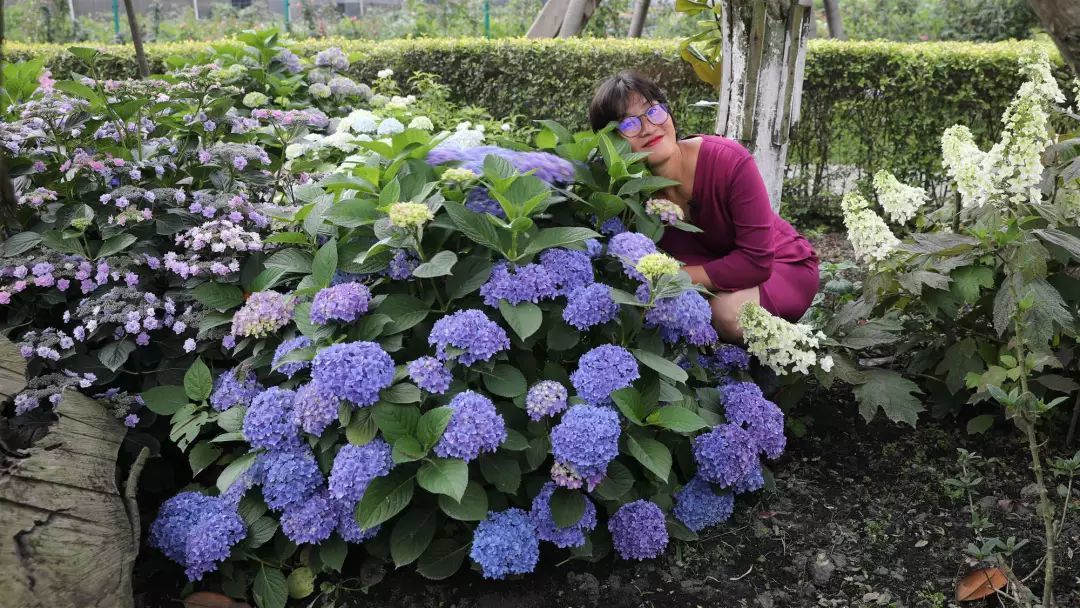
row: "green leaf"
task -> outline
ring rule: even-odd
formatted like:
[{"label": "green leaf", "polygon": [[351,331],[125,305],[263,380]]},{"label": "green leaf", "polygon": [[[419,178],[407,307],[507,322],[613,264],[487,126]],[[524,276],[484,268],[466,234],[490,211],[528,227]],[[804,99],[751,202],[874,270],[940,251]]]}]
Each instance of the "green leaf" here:
[{"label": "green leaf", "polygon": [[374,201],[355,199],[347,199],[338,202],[326,210],[324,217],[327,221],[341,227],[348,228],[354,228],[364,225],[371,224],[384,215],[379,210]]},{"label": "green leaf", "polygon": [[22,232],[12,236],[0,244],[0,249],[3,257],[11,257],[25,252],[31,249],[40,243],[42,239],[42,235],[35,232]]},{"label": "green leaf", "polygon": [[599,233],[585,227],[555,227],[541,230],[526,246],[522,257],[535,254],[549,248],[560,247],[585,241],[589,239],[602,237]]},{"label": "green leaf", "polygon": [[122,340],[106,344],[98,353],[98,358],[105,367],[114,372],[124,365],[132,352],[136,349],[136,345],[130,340]]},{"label": "green leaf", "polygon": [[416,436],[425,450],[430,450],[439,440],[442,436],[452,416],[453,412],[449,407],[439,407],[428,411],[421,416],[417,425],[416,432]]},{"label": "green leaf", "polygon": [[339,535],[335,534],[318,545],[319,557],[320,561],[331,570],[336,572],[340,572],[348,553],[348,545]]},{"label": "green leaf", "polygon": [[647,469],[663,481],[667,481],[672,463],[672,456],[670,450],[662,443],[649,437],[630,432],[625,434],[626,451]]},{"label": "green leaf", "polygon": [[517,305],[512,305],[504,299],[499,301],[499,310],[504,318],[518,336],[523,340],[531,336],[541,327],[543,320],[543,314],[539,306],[530,302],[523,302]]},{"label": "green leaf", "polygon": [[279,251],[270,256],[265,263],[266,268],[277,268],[289,273],[303,274],[307,274],[311,272],[313,263],[313,257],[310,253],[294,248],[287,248]]},{"label": "green leaf", "polygon": [[416,267],[413,271],[413,276],[420,278],[433,278],[452,274],[451,270],[458,260],[457,255],[451,251],[447,250],[441,250],[428,261]]},{"label": "green leaf", "polygon": [[1052,228],[1032,230],[1035,234],[1045,241],[1062,248],[1066,250],[1075,260],[1080,261],[1080,239],[1073,235],[1058,229]]},{"label": "green leaf", "polygon": [[979,298],[982,288],[992,288],[994,284],[994,271],[990,268],[983,266],[967,266],[954,270],[951,274],[952,281],[951,288],[954,294],[966,303],[975,303]]},{"label": "green leaf", "polygon": [[404,509],[411,501],[414,491],[415,484],[413,475],[404,470],[394,469],[387,476],[375,478],[368,486],[357,508],[357,521],[363,529],[370,529],[392,518]]},{"label": "green leaf", "polygon": [[403,404],[420,403],[422,396],[420,390],[416,385],[405,382],[401,382],[386,389],[381,393],[381,397],[384,401],[395,404]]},{"label": "green leaf", "polygon": [[399,464],[416,461],[426,456],[427,452],[414,437],[402,437],[393,442],[392,459],[395,464]]},{"label": "green leaf", "polygon": [[610,501],[618,501],[633,487],[635,480],[632,473],[627,467],[617,460],[609,463],[606,474],[603,480],[592,493],[597,497],[603,500]]},{"label": "green leaf", "polygon": [[213,379],[209,369],[201,358],[197,358],[192,364],[185,374],[184,379],[184,388],[187,395],[192,401],[203,401],[209,398],[212,391]]},{"label": "green leaf", "polygon": [[223,492],[227,491],[234,481],[238,478],[254,464],[256,457],[256,453],[248,453],[238,458],[225,467],[219,476],[216,483],[219,492]]},{"label": "green leaf", "polygon": [[239,287],[212,282],[208,282],[199,285],[192,290],[192,294],[200,303],[209,308],[222,311],[241,305],[243,301],[243,292]]},{"label": "green leaf", "polygon": [[285,608],[288,597],[288,586],[284,574],[278,569],[260,565],[259,570],[254,580],[252,590],[254,598],[258,608]]},{"label": "green leaf", "polygon": [[446,287],[447,293],[451,299],[459,299],[476,291],[489,279],[492,269],[492,262],[485,257],[475,255],[464,258],[457,265],[457,273],[446,280]]},{"label": "green leaf", "polygon": [[371,441],[379,431],[375,421],[372,416],[368,415],[360,416],[356,414],[350,421],[346,429],[346,437],[350,444],[357,445],[364,445]]},{"label": "green leaf", "polygon": [[675,364],[660,356],[642,349],[633,349],[633,353],[638,360],[645,365],[664,376],[678,382],[685,382],[689,379],[687,372]]},{"label": "green leaf", "polygon": [[488,506],[488,497],[484,488],[479,482],[471,481],[467,484],[466,489],[460,500],[456,500],[449,495],[441,494],[438,500],[440,508],[451,518],[462,521],[481,521],[486,517]]},{"label": "green leaf", "polygon": [[329,286],[338,265],[337,242],[335,238],[331,238],[316,253],[313,260],[311,274],[313,280],[318,287],[323,288]]},{"label": "green leaf", "polygon": [[309,243],[309,238],[306,234],[298,232],[282,232],[280,233],[274,234],[264,239],[264,243],[279,244],[292,244],[305,245]]},{"label": "green leaf", "polygon": [[189,400],[183,387],[175,385],[164,385],[151,388],[141,393],[143,399],[147,408],[159,415],[171,415],[189,402]]},{"label": "green leaf", "polygon": [[977,416],[968,421],[966,428],[967,434],[981,434],[989,430],[996,420],[996,416],[988,414]]},{"label": "green leaf", "polygon": [[627,387],[611,393],[611,398],[622,413],[634,424],[640,426],[644,424],[645,417],[648,416],[650,408],[645,403],[640,393],[635,389],[631,387]]},{"label": "green leaf", "polygon": [[415,297],[403,294],[392,294],[387,296],[377,308],[377,313],[389,316],[393,321],[383,330],[383,334],[391,334],[401,332],[411,328],[424,320],[430,312],[428,305]]},{"label": "green leaf", "polygon": [[508,454],[498,453],[484,455],[479,458],[480,469],[484,478],[491,483],[501,492],[511,494],[516,493],[521,481],[521,471],[520,466],[516,459]]},{"label": "green leaf", "polygon": [[279,526],[277,521],[274,517],[268,516],[260,516],[248,526],[247,542],[249,547],[253,549],[263,546],[272,539]]},{"label": "green leaf", "polygon": [[915,428],[918,415],[924,408],[919,398],[914,395],[922,394],[921,389],[913,382],[890,370],[872,369],[866,371],[866,381],[854,387],[854,393],[859,403],[860,413],[867,422],[871,421],[880,407],[892,422],[903,422]]},{"label": "green leaf", "polygon": [[447,201],[443,205],[452,221],[464,235],[473,241],[488,248],[501,252],[501,246],[498,234],[495,227],[481,214],[469,210],[459,203]]},{"label": "green leaf", "polygon": [[96,255],[96,259],[101,259],[114,254],[119,253],[137,241],[137,237],[131,234],[123,233],[112,237],[103,242]]},{"label": "green leaf", "polygon": [[437,517],[438,510],[428,508],[416,508],[404,514],[394,525],[390,538],[390,553],[396,567],[400,568],[417,560],[429,546],[436,531]]},{"label": "green leaf", "polygon": [[463,460],[436,458],[423,463],[417,474],[417,483],[424,489],[434,494],[444,494],[451,497],[456,501],[460,501],[465,492],[468,482],[468,466]]},{"label": "green leaf", "polygon": [[207,442],[201,442],[194,445],[189,454],[189,463],[191,467],[193,476],[196,476],[206,468],[215,462],[222,452],[221,448]]},{"label": "green leaf", "polygon": [[420,558],[417,567],[421,575],[431,580],[442,580],[450,577],[459,570],[471,544],[469,541],[456,541],[449,539],[439,539],[434,541]]},{"label": "green leaf", "polygon": [[565,528],[578,524],[585,511],[585,498],[579,491],[562,488],[557,488],[551,496],[549,504],[552,517],[556,527]]},{"label": "green leaf", "polygon": [[287,579],[287,587],[289,596],[295,599],[301,599],[310,596],[314,591],[314,584],[315,576],[311,569],[305,566],[302,566],[292,571]]},{"label": "green leaf", "polygon": [[419,407],[395,405],[383,402],[379,402],[370,409],[372,417],[380,430],[389,442],[394,442],[403,437],[410,437],[414,436],[420,416]]},{"label": "green leaf", "polygon": [[688,434],[710,426],[697,414],[686,408],[675,405],[670,405],[659,409],[650,414],[646,420],[649,424],[684,434]]},{"label": "green leaf", "polygon": [[487,389],[496,395],[508,398],[513,398],[523,394],[527,391],[527,382],[522,372],[515,367],[507,364],[497,364],[490,373],[485,373],[483,377],[484,384]]}]

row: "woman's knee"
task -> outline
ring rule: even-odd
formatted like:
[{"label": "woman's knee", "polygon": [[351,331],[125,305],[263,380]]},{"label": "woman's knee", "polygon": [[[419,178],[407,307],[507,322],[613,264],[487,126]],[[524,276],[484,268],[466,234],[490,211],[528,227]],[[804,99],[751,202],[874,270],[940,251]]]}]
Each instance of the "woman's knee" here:
[{"label": "woman's knee", "polygon": [[711,302],[713,325],[719,335],[725,342],[734,343],[742,341],[742,330],[738,323],[739,309],[731,298],[714,297]]}]

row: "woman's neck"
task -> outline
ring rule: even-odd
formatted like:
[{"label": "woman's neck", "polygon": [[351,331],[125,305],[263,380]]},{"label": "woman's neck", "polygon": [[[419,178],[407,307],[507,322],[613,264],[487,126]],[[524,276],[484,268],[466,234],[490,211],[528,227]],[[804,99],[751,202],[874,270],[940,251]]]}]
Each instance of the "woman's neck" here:
[{"label": "woman's neck", "polygon": [[690,163],[690,155],[684,142],[679,141],[675,152],[660,165],[650,165],[650,171],[655,175],[680,182],[678,185],[664,188],[656,193],[659,195],[683,207],[692,198],[693,190],[694,167]]}]

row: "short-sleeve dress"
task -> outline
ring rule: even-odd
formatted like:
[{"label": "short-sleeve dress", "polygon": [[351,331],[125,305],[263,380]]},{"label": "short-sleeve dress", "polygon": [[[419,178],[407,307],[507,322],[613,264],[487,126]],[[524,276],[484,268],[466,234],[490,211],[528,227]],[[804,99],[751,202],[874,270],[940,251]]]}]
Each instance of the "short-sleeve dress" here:
[{"label": "short-sleeve dress", "polygon": [[715,135],[703,135],[696,167],[688,221],[703,231],[697,234],[668,227],[658,244],[661,249],[688,265],[702,265],[717,291],[736,291],[758,286],[761,305],[773,314],[792,321],[798,320],[810,306],[819,286],[819,260],[810,243],[772,209],[765,184],[749,151],[736,141]]}]

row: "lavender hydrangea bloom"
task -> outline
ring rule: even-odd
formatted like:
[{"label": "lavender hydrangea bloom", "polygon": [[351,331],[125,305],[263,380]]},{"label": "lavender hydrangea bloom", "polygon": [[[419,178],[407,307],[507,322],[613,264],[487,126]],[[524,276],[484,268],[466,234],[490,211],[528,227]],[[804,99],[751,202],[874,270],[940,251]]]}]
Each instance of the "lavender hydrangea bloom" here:
[{"label": "lavender hydrangea bloom", "polygon": [[640,376],[637,360],[627,349],[614,345],[603,345],[586,352],[579,360],[579,368],[569,376],[573,385],[578,394],[587,402],[594,405],[602,405],[610,403],[610,393],[629,386]]},{"label": "lavender hydrangea bloom", "polygon": [[703,355],[699,357],[699,362],[705,369],[717,373],[731,373],[737,370],[749,370],[750,360],[749,354],[743,349],[737,346],[728,344],[724,344],[717,347],[714,353],[710,355]]},{"label": "lavender hydrangea bloom", "polygon": [[298,388],[296,392],[293,413],[294,423],[307,433],[318,436],[338,417],[340,402],[335,396],[313,381]]},{"label": "lavender hydrangea bloom", "polygon": [[330,496],[336,500],[355,503],[360,500],[369,483],[375,478],[388,474],[393,466],[391,455],[391,448],[382,438],[377,438],[361,446],[349,444],[343,446],[336,456],[330,473],[329,484]]},{"label": "lavender hydrangea bloom", "polygon": [[371,292],[365,285],[354,282],[349,282],[322,289],[316,293],[311,307],[310,316],[312,323],[322,325],[334,320],[349,323],[354,321],[361,315],[367,312],[371,298]]},{"label": "lavender hydrangea bloom", "polygon": [[721,386],[726,416],[729,422],[744,426],[761,451],[770,459],[778,458],[783,452],[786,446],[786,437],[784,433],[784,414],[776,404],[766,399],[757,385],[751,382],[733,382]]},{"label": "lavender hydrangea bloom", "polygon": [[751,470],[732,486],[732,493],[737,494],[750,493],[761,489],[765,484],[764,476],[760,462],[755,461]]},{"label": "lavender hydrangea bloom", "polygon": [[330,499],[325,490],[320,490],[303,502],[285,509],[280,519],[282,530],[286,537],[297,544],[317,544],[329,538],[338,526],[339,520],[339,511]]},{"label": "lavender hydrangea bloom", "polygon": [[608,464],[618,455],[618,442],[621,432],[618,414],[612,409],[588,405],[577,405],[570,408],[551,432],[551,446],[556,462],[570,468],[572,472],[589,482],[593,488],[606,473]]},{"label": "lavender hydrangea bloom", "polygon": [[511,269],[504,261],[494,267],[488,280],[479,291],[488,306],[497,307],[500,301],[504,300],[513,305],[528,302],[536,303],[544,299],[550,299],[556,295],[555,282],[544,266],[537,264],[530,264]]},{"label": "lavender hydrangea bloom", "polygon": [[680,295],[670,298],[661,298],[654,302],[654,307],[645,314],[646,327],[659,327],[662,338],[669,343],[675,343],[684,340],[696,346],[703,346],[714,343],[718,340],[718,335],[712,325],[712,311],[708,302],[698,291],[684,291]]},{"label": "lavender hydrangea bloom", "polygon": [[622,505],[609,520],[608,527],[611,533],[614,547],[622,559],[644,560],[657,557],[663,552],[669,541],[664,514],[657,505],[649,501],[643,499]]},{"label": "lavender hydrangea bloom", "polygon": [[537,383],[530,388],[526,396],[526,409],[531,419],[537,421],[546,416],[552,416],[566,409],[567,405],[568,391],[562,384],[551,380],[545,380]]},{"label": "lavender hydrangea bloom", "polygon": [[160,509],[157,517],[150,527],[149,543],[177,563],[185,563],[186,541],[188,533],[197,523],[203,513],[207,511],[214,502],[214,498],[197,492],[182,492],[165,501]]},{"label": "lavender hydrangea bloom", "polygon": [[314,62],[317,67],[328,67],[338,71],[343,71],[349,68],[350,63],[348,58],[340,47],[329,47],[316,54]]},{"label": "lavender hydrangea bloom", "polygon": [[306,447],[286,451],[270,452],[262,456],[262,469],[263,473],[262,488],[264,499],[270,508],[281,511],[308,500],[324,482],[322,474],[312,452]]},{"label": "lavender hydrangea bloom", "polygon": [[349,543],[361,543],[375,537],[381,529],[381,524],[371,528],[361,528],[356,518],[355,512],[356,502],[338,501],[334,501],[338,516],[337,530],[342,539]]},{"label": "lavender hydrangea bloom", "polygon": [[558,248],[544,250],[540,255],[540,263],[554,282],[556,295],[565,296],[579,288],[593,283],[595,279],[591,260],[587,252]]},{"label": "lavender hydrangea bloom", "polygon": [[459,458],[468,462],[475,459],[483,452],[494,452],[507,436],[505,423],[490,399],[473,391],[464,391],[455,396],[448,405],[453,412],[446,430],[434,449],[438,456],[446,458]]},{"label": "lavender hydrangea bloom", "polygon": [[248,405],[263,390],[254,373],[248,372],[242,379],[236,376],[237,368],[233,368],[218,376],[215,380],[213,390],[209,399],[210,404],[216,411],[223,411],[238,405]]},{"label": "lavender hydrangea bloom", "polygon": [[293,422],[293,411],[296,392],[278,387],[271,387],[255,397],[243,420],[243,437],[255,448],[264,448],[270,450],[280,450],[292,448],[299,444],[297,428]]},{"label": "lavender hydrangea bloom", "polygon": [[272,291],[261,291],[252,294],[241,308],[234,315],[232,323],[231,335],[243,337],[263,337],[275,332],[283,327],[291,320],[295,306],[295,299],[291,296]]},{"label": "lavender hydrangea bloom", "polygon": [[247,527],[234,506],[218,497],[202,515],[197,523],[187,535],[185,550],[185,573],[190,581],[200,580],[204,574],[217,569],[217,564],[228,558],[234,545],[246,537]]},{"label": "lavender hydrangea bloom", "polygon": [[413,280],[413,272],[420,263],[419,258],[410,251],[402,249],[397,249],[388,266],[382,273],[393,280]]},{"label": "lavender hydrangea bloom", "polygon": [[428,343],[436,348],[436,356],[443,361],[452,358],[445,350],[449,346],[466,351],[458,356],[458,361],[464,365],[470,365],[477,361],[487,361],[497,353],[510,347],[510,341],[505,331],[497,324],[492,321],[480,310],[468,309],[448,315],[436,321],[429,335]]},{"label": "lavender hydrangea bloom", "polygon": [[394,361],[377,343],[368,341],[335,344],[322,350],[314,358],[312,370],[312,379],[325,389],[340,398],[349,400],[359,406],[368,406],[373,404],[379,399],[379,392],[393,382],[395,371]]},{"label": "lavender hydrangea bloom", "polygon": [[526,511],[516,508],[511,508],[501,512],[489,512],[488,517],[475,528],[470,558],[480,566],[483,576],[488,579],[502,579],[508,575],[529,573],[534,570],[539,558],[539,542],[533,522]]},{"label": "lavender hydrangea bloom", "polygon": [[533,500],[530,515],[536,528],[538,538],[552,543],[561,548],[579,547],[586,543],[586,533],[596,528],[597,522],[595,505],[587,497],[583,497],[585,504],[585,509],[581,518],[576,524],[562,528],[558,527],[553,518],[550,508],[550,500],[557,487],[555,483],[549,482],[543,486],[540,492]]},{"label": "lavender hydrangea bloom", "polygon": [[597,239],[589,239],[584,242],[586,248],[586,252],[590,259],[594,259],[602,255],[604,247],[602,243]]},{"label": "lavender hydrangea bloom", "polygon": [[506,160],[520,172],[534,171],[533,175],[550,184],[568,183],[573,179],[574,169],[571,163],[554,154],[542,152],[521,152],[495,146],[476,146],[468,148],[448,147],[436,147],[428,153],[427,164],[436,165],[459,161],[461,167],[482,175],[484,159],[489,155],[496,155]]},{"label": "lavender hydrangea bloom", "polygon": [[424,356],[408,363],[407,370],[410,377],[421,389],[436,394],[443,394],[448,390],[452,379],[452,375],[443,362],[434,357]]},{"label": "lavender hydrangea bloom", "polygon": [[693,451],[698,467],[698,475],[705,480],[716,484],[723,488],[728,487],[740,480],[758,464],[756,443],[746,430],[735,424],[725,424],[714,427],[712,431],[699,436],[694,440]]},{"label": "lavender hydrangea bloom", "polygon": [[689,529],[695,532],[726,521],[732,515],[734,504],[733,494],[729,492],[717,493],[707,481],[695,476],[682,488],[674,494],[676,504],[673,510],[674,516]]},{"label": "lavender hydrangea bloom", "polygon": [[506,219],[506,214],[499,202],[492,198],[489,191],[486,187],[478,186],[473,188],[466,194],[465,207],[470,210],[479,213],[487,213],[501,219]]},{"label": "lavender hydrangea bloom", "polygon": [[609,286],[600,283],[593,284],[577,288],[569,294],[566,306],[563,312],[563,318],[566,323],[582,331],[594,326],[612,321],[618,316],[619,308],[618,304],[613,300]]},{"label": "lavender hydrangea bloom", "polygon": [[289,362],[277,367],[280,360],[293,351],[311,346],[311,340],[306,336],[300,336],[283,341],[275,350],[271,365],[278,368],[275,370],[289,378],[310,365],[310,361],[299,361]]},{"label": "lavender hydrangea bloom", "polygon": [[635,267],[640,258],[647,254],[657,252],[656,244],[646,235],[634,232],[621,232],[611,238],[608,244],[608,254],[621,260],[625,273],[632,278],[642,281],[646,278],[638,272]]}]

